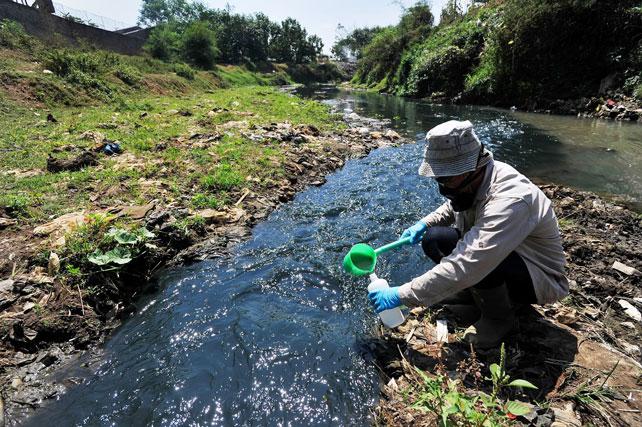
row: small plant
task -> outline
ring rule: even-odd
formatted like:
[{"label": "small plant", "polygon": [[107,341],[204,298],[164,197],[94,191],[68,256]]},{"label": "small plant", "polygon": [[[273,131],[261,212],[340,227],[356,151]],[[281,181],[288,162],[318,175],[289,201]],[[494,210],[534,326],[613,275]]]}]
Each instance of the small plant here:
[{"label": "small plant", "polygon": [[223,204],[220,199],[214,196],[209,195],[201,193],[196,193],[192,198],[192,205],[194,208],[201,209],[209,208],[214,209],[220,208]]},{"label": "small plant", "polygon": [[179,76],[184,78],[188,80],[194,80],[196,73],[196,71],[188,65],[179,63],[174,65],[174,72]]},{"label": "small plant", "polygon": [[142,77],[139,71],[134,68],[130,66],[124,66],[117,69],[114,73],[116,77],[117,77],[126,84],[134,87],[139,86],[142,80]]},{"label": "small plant", "polygon": [[227,190],[232,189],[243,184],[244,180],[243,176],[229,164],[221,164],[213,174],[204,176],[201,180],[201,184],[204,188],[212,190]]},{"label": "small plant", "polygon": [[612,401],[616,396],[613,390],[605,384],[613,373],[619,364],[619,359],[607,374],[599,386],[593,385],[594,381],[600,376],[598,375],[581,384],[576,390],[571,393],[565,394],[561,397],[573,400],[579,405],[581,405],[597,413],[602,416],[603,411],[600,403],[607,403]]},{"label": "small plant", "polygon": [[[443,372],[443,365],[437,369],[438,374],[432,378],[416,367],[416,370],[421,379],[419,383],[421,388],[412,406],[414,408],[434,413],[438,418],[441,426],[461,425],[466,426],[499,426],[509,424],[511,420],[518,416],[527,414],[530,410],[528,406],[520,402],[500,399],[499,395],[504,387],[516,387],[536,389],[537,387],[525,380],[517,379],[511,381],[505,370],[505,349],[503,343],[500,352],[500,364],[491,364],[490,369],[491,378],[484,378],[492,383],[492,393],[488,394],[478,390],[472,393],[466,392],[461,379],[450,379]],[[476,362],[473,352],[473,364]]]},{"label": "small plant", "polygon": [[107,251],[98,248],[91,254],[87,258],[90,263],[101,266],[112,264],[123,265],[129,263],[138,252],[137,246],[156,236],[144,228],[129,230],[118,228],[111,228],[105,235],[108,239],[112,239],[119,245]]},{"label": "small plant", "polygon": [[3,207],[5,211],[10,217],[15,218],[29,218],[29,207],[31,203],[29,198],[25,196],[17,195],[8,195],[0,198],[0,207]]}]

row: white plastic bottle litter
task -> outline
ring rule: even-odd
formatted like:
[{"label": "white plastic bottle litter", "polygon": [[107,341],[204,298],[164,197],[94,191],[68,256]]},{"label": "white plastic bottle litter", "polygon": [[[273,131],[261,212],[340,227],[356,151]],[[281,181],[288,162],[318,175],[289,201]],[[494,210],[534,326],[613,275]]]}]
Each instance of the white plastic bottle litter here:
[{"label": "white plastic bottle litter", "polygon": [[[405,320],[403,314],[399,308],[397,308],[382,311],[379,315],[384,325],[389,328],[394,328],[402,324]],[[369,275],[371,282],[368,287],[368,292],[383,288],[389,288],[388,282],[384,279],[378,278],[376,274],[374,273]]]}]

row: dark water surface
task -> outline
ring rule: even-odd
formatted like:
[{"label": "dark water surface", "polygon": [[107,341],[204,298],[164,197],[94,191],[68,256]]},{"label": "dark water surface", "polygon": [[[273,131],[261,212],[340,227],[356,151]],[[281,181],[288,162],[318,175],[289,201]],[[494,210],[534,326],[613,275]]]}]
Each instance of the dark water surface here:
[{"label": "dark water surface", "polygon": [[[133,425],[175,426],[194,425],[370,425],[370,411],[379,398],[379,379],[368,350],[377,321],[366,300],[366,279],[350,278],[340,270],[340,262],[351,245],[360,241],[378,245],[392,241],[405,228],[441,203],[434,184],[416,174],[424,144],[414,144],[378,150],[363,159],[352,161],[330,177],[325,185],[304,191],[255,228],[251,240],[237,247],[232,258],[210,260],[164,273],[159,292],[141,303],[142,309],[119,329],[105,346],[103,362],[86,380],[30,419],[30,425],[128,426]],[[340,108],[351,108],[364,115],[392,117],[395,127],[407,135],[422,137],[425,130],[449,118],[470,118],[481,136],[498,157],[522,169],[562,171],[592,179],[597,172],[594,167],[579,168],[571,159],[575,154],[558,137],[541,132],[507,112],[459,107],[437,107],[378,95],[352,94],[347,101],[332,101]],[[424,272],[431,266],[421,257],[419,247],[399,249],[379,258],[378,274],[397,286]],[[636,160],[639,167],[639,140]],[[600,156],[613,155],[605,150]]]}]

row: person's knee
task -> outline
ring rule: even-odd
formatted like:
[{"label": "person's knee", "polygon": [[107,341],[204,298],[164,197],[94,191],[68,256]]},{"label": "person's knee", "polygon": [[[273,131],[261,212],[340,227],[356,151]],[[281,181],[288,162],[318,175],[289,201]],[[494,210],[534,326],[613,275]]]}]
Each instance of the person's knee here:
[{"label": "person's knee", "polygon": [[438,226],[428,228],[422,239],[422,248],[425,254],[435,263],[439,263],[442,257],[450,254],[455,247],[459,238],[459,235],[457,230],[451,227],[445,227]]},{"label": "person's knee", "polygon": [[429,233],[430,229],[424,235],[421,242],[423,251],[424,251],[425,255],[429,257],[434,263],[439,263],[443,256],[439,249],[437,241],[429,237]]}]

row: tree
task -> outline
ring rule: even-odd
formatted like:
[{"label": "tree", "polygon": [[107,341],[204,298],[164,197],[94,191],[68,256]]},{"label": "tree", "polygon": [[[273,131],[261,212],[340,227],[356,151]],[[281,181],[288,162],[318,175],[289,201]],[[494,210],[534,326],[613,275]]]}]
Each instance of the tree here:
[{"label": "tree", "polygon": [[417,39],[422,38],[428,35],[434,23],[434,17],[430,9],[430,6],[424,1],[419,1],[411,7],[405,10],[398,25],[399,30],[408,43],[412,42]]},{"label": "tree", "polygon": [[323,45],[320,38],[316,36],[312,36],[308,37],[305,29],[294,19],[288,18],[281,23],[280,28],[275,32],[274,37],[270,46],[270,57],[279,62],[294,63],[305,63],[314,61],[322,49]]},{"label": "tree", "polygon": [[190,2],[186,0],[143,0],[140,12],[139,20],[139,24],[144,25],[154,26],[162,23],[175,22],[185,23],[199,19],[202,13],[207,10],[206,6],[198,2]]},{"label": "tree", "polygon": [[174,27],[170,24],[162,24],[153,29],[145,45],[145,49],[149,54],[155,58],[167,61],[173,60],[176,56],[178,54],[180,42],[180,38]]},{"label": "tree", "polygon": [[460,6],[458,0],[448,0],[448,1],[442,10],[440,17],[440,25],[447,25],[455,21],[463,16],[463,10]]},{"label": "tree", "polygon": [[218,54],[216,35],[213,31],[208,28],[207,23],[200,21],[195,21],[187,27],[183,35],[181,45],[181,51],[185,60],[191,64],[204,69],[210,69],[214,66],[216,58]]},{"label": "tree", "polygon": [[357,60],[361,58],[364,49],[371,41],[374,36],[382,30],[381,26],[371,28],[357,28],[337,41],[333,46],[331,50],[334,57],[342,61],[353,60]]}]

